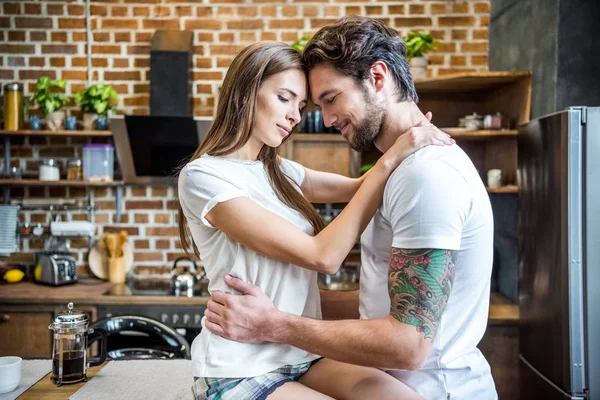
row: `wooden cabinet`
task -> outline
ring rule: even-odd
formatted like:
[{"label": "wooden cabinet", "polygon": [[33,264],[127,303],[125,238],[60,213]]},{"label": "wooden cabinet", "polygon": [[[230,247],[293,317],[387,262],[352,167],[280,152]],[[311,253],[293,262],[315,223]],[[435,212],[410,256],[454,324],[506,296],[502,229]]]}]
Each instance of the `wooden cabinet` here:
[{"label": "wooden cabinet", "polygon": [[48,306],[0,306],[0,356],[19,356],[23,358],[50,358],[51,354],[52,341],[51,332],[48,327],[52,321],[54,314],[54,307]]},{"label": "wooden cabinet", "polygon": [[496,388],[500,400],[520,400],[520,388],[521,384],[519,358],[519,348],[518,325],[490,325],[478,347],[481,351],[490,365]]},{"label": "wooden cabinet", "polygon": [[[18,356],[24,358],[50,358],[52,350],[52,331],[48,328],[56,314],[66,310],[65,306],[47,305],[0,305],[0,356]],[[77,306],[76,309],[87,313],[91,321],[95,321],[97,317],[97,308],[93,306]]]},{"label": "wooden cabinet", "polygon": [[280,147],[279,154],[283,157],[293,160],[310,169],[334,173],[350,177],[358,177],[360,165],[360,153],[354,151],[340,134],[299,134],[294,134]]}]

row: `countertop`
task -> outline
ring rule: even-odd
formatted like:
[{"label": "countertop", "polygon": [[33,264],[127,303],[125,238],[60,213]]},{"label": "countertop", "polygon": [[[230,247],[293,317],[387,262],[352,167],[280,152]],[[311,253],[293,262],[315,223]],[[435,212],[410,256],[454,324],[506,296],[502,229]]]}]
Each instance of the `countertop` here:
[{"label": "countertop", "polygon": [[[22,282],[15,284],[0,284],[0,305],[13,304],[65,304],[71,300],[79,305],[120,304],[155,305],[205,305],[210,298],[205,296],[195,297],[158,296],[104,295],[113,287],[112,283],[94,280],[89,281],[95,284],[80,283],[58,287],[51,287],[28,282]],[[358,318],[358,299],[357,292],[322,291],[323,314],[326,319]],[[492,293],[490,301],[489,324],[494,325],[518,325],[519,317],[518,305],[511,302],[499,293]]]}]

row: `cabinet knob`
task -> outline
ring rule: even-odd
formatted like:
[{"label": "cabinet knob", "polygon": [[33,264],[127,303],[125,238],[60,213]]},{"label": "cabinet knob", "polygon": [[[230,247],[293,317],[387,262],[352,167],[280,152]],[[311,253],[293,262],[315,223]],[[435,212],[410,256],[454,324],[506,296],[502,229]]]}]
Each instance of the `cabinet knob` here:
[{"label": "cabinet knob", "polygon": [[10,320],[10,315],[8,314],[3,314],[0,319],[0,322],[5,322]]}]

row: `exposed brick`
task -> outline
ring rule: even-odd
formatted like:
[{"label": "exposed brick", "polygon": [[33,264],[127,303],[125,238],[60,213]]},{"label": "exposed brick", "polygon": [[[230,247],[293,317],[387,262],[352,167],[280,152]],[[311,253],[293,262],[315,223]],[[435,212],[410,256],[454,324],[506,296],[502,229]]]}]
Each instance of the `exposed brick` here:
[{"label": "exposed brick", "polygon": [[0,70],[0,79],[10,80],[14,80],[15,78],[15,70],[11,69],[9,70]]},{"label": "exposed brick", "polygon": [[222,6],[217,8],[217,15],[220,17],[233,17],[235,14],[235,8],[231,7],[226,7]]},{"label": "exposed brick", "polygon": [[[210,50],[211,55],[234,55],[240,52],[244,47],[245,46],[237,45],[211,45],[213,46],[209,46]],[[216,78],[219,79],[221,78]]]},{"label": "exposed brick", "polygon": [[176,6],[174,10],[175,10],[175,15],[181,17],[185,17],[192,16],[193,14],[192,7],[188,6]]},{"label": "exposed brick", "polygon": [[84,7],[83,5],[75,4],[71,4],[67,6],[68,14],[72,16],[75,15],[84,15]]},{"label": "exposed brick", "polygon": [[485,15],[487,16],[483,16],[479,17],[479,25],[482,26],[489,26],[489,15]]},{"label": "exposed brick", "polygon": [[479,65],[486,66],[488,65],[488,56],[486,55],[472,55],[470,56],[471,60],[471,65],[476,66],[481,66]]},{"label": "exposed brick", "polygon": [[383,12],[383,7],[381,6],[366,6],[365,9],[367,15],[370,16],[377,15],[381,15]]},{"label": "exposed brick", "polygon": [[261,32],[260,35],[260,40],[268,40],[273,41],[277,40],[277,34],[274,32]]},{"label": "exposed brick", "polygon": [[[159,200],[132,200],[125,202],[125,208],[129,210],[146,209],[150,210],[159,209],[163,209],[163,202]],[[121,72],[124,74],[126,72]],[[131,73],[130,71],[126,73]]]},{"label": "exposed brick", "polygon": [[173,30],[179,29],[179,19],[163,19],[159,20],[143,20],[143,29],[162,30],[174,29]]},{"label": "exposed brick", "polygon": [[258,32],[247,31],[245,32],[240,32],[240,42],[245,43],[253,43],[257,41],[257,38]]},{"label": "exposed brick", "polygon": [[[268,25],[270,29],[303,29],[305,21],[304,19],[276,19],[274,20],[270,20]],[[311,24],[315,22],[314,19]]]},{"label": "exposed brick", "polygon": [[[327,17],[337,17],[341,16],[342,10],[342,8],[338,6],[325,6],[324,9],[324,16]],[[349,13],[347,9],[345,14],[350,14],[350,11]],[[303,6],[306,7],[308,6]]]},{"label": "exposed brick", "polygon": [[152,38],[152,33],[148,32],[136,32],[135,35],[135,42],[151,42]]},{"label": "exposed brick", "polygon": [[110,33],[106,31],[101,31],[103,32],[94,32],[93,35],[93,41],[96,42],[109,42],[110,40]]},{"label": "exposed brick", "polygon": [[134,253],[134,261],[139,262],[161,261],[163,261],[163,253],[161,252],[141,252],[137,251],[135,252]]},{"label": "exposed brick", "polygon": [[472,16],[450,17],[443,16],[438,18],[438,22],[440,26],[447,26],[454,27],[452,26],[462,27],[475,26],[475,18]]},{"label": "exposed brick", "polygon": [[22,17],[15,17],[15,26],[18,28],[52,28],[52,18]]},{"label": "exposed brick", "polygon": [[220,30],[222,26],[222,21],[216,20],[185,20],[185,29],[188,30]]},{"label": "exposed brick", "polygon": [[76,67],[83,67],[87,66],[87,62],[86,58],[82,57],[74,57],[72,58],[71,59],[71,66]]},{"label": "exposed brick", "polygon": [[42,45],[42,53],[49,54],[76,54],[77,52],[78,47],[75,45]]},{"label": "exposed brick", "polygon": [[51,78],[52,79],[56,79],[56,71],[54,70],[20,70],[19,73],[19,79],[24,80],[28,79],[32,80],[36,80],[40,78],[42,76],[47,76]]},{"label": "exposed brick", "polygon": [[47,4],[47,13],[50,15],[64,15],[64,5],[62,4]]},{"label": "exposed brick", "polygon": [[438,43],[436,46],[435,52],[456,52],[456,43],[452,42],[447,42],[445,43]]},{"label": "exposed brick", "polygon": [[170,240],[164,239],[160,240],[156,240],[155,247],[158,250],[165,250],[170,249]]},{"label": "exposed brick", "polygon": [[66,42],[68,39],[67,34],[68,33],[63,31],[59,31],[57,32],[51,32],[51,41],[54,42]]},{"label": "exposed brick", "polygon": [[10,14],[19,14],[21,9],[20,4],[18,3],[14,3],[10,2],[12,3],[4,3],[2,8],[4,13],[5,14],[9,15]]},{"label": "exposed brick", "polygon": [[107,7],[103,5],[99,5],[91,4],[90,9],[90,14],[93,16],[107,16],[108,14]]},{"label": "exposed brick", "polygon": [[[45,58],[41,57],[31,57],[30,56],[28,65],[32,67],[43,67],[46,65],[45,62]],[[1,45],[0,48],[1,50]]]},{"label": "exposed brick", "polygon": [[204,17],[211,16],[213,15],[213,11],[212,7],[196,7],[195,9],[197,18],[198,17]]},{"label": "exposed brick", "polygon": [[488,51],[488,44],[487,42],[475,43],[467,42],[469,43],[462,43],[461,46],[461,51],[464,52],[474,52],[487,53]]},{"label": "exposed brick", "polygon": [[146,230],[146,236],[178,236],[178,228],[176,227],[147,227]]},{"label": "exposed brick", "polygon": [[475,3],[473,4],[474,12],[477,13],[489,13],[490,11],[490,4],[488,3]]},{"label": "exposed brick", "polygon": [[134,213],[134,222],[137,223],[148,223],[149,221],[149,215],[147,214]]},{"label": "exposed brick", "polygon": [[23,57],[7,57],[7,66],[10,67],[24,67],[25,65],[25,58]]},{"label": "exposed brick", "polygon": [[67,80],[85,80],[87,79],[87,75],[86,71],[63,70],[61,78]]},{"label": "exposed brick", "polygon": [[8,40],[11,42],[20,41],[24,41],[26,40],[26,36],[25,31],[9,31],[8,34]]},{"label": "exposed brick", "polygon": [[10,18],[8,17],[0,17],[0,28],[9,28],[11,27]]},{"label": "exposed brick", "polygon": [[394,22],[395,26],[400,27],[406,27],[427,26],[431,26],[432,22],[431,18],[425,17],[398,17],[394,18]]},{"label": "exposed brick", "polygon": [[153,16],[156,17],[167,17],[171,16],[171,11],[170,7],[156,5],[158,6],[154,6],[153,12]]},{"label": "exposed brick", "polygon": [[450,61],[451,65],[456,66],[466,66],[466,56],[460,55],[453,55],[450,57]]},{"label": "exposed brick", "polygon": [[298,8],[300,7],[293,5],[286,5],[288,6],[283,6],[281,9],[281,14],[285,17],[294,17],[298,15]]},{"label": "exposed brick", "polygon": [[83,31],[78,32],[76,31],[72,31],[71,33],[73,42],[86,42],[87,44],[87,36],[85,32]]},{"label": "exposed brick", "polygon": [[139,94],[139,93],[143,93],[148,94],[149,92],[149,84],[134,84],[134,93]]},{"label": "exposed brick", "polygon": [[275,17],[277,14],[277,8],[273,6],[264,6],[266,7],[261,7],[261,15],[264,16]]},{"label": "exposed brick", "polygon": [[[125,17],[129,16],[129,8],[124,6],[113,6],[110,11],[110,15],[116,17]],[[144,16],[149,16],[149,10],[150,9],[146,8],[147,12]]]},{"label": "exposed brick", "polygon": [[141,76],[139,71],[104,71],[104,79],[109,81],[118,80],[128,80],[137,81],[141,80]]},{"label": "exposed brick", "polygon": [[448,8],[449,4],[447,3],[433,3],[429,5],[430,7],[430,13],[433,14],[444,14],[448,12]]},{"label": "exposed brick", "polygon": [[150,244],[149,240],[135,240],[134,243],[134,248],[137,249],[148,249],[150,248]]},{"label": "exposed brick", "polygon": [[43,31],[31,31],[29,32],[30,36],[30,40],[33,41],[46,41],[47,39],[47,32]]},{"label": "exposed brick", "polygon": [[355,14],[353,15],[358,15],[362,14],[361,6],[346,6],[346,14],[350,15]]},{"label": "exposed brick", "polygon": [[139,68],[145,68],[149,67],[150,63],[150,60],[146,58],[137,58],[135,59],[134,60],[134,67]]},{"label": "exposed brick", "polygon": [[133,7],[133,16],[141,16],[146,17],[150,15],[150,8],[147,6],[135,6],[137,7]]},{"label": "exposed brick", "polygon": [[138,20],[134,19],[101,19],[101,25],[102,29],[127,29],[134,30],[139,28]]},{"label": "exposed brick", "polygon": [[50,66],[55,67],[64,67],[66,64],[66,59],[63,57],[51,57],[50,60]]},{"label": "exposed brick", "polygon": [[129,68],[130,63],[128,62],[130,61],[129,58],[116,58],[112,60],[112,66],[115,68]]},{"label": "exposed brick", "polygon": [[438,75],[441,76],[459,73],[471,72],[475,72],[476,70],[472,68],[439,68],[438,71]]},{"label": "exposed brick", "polygon": [[[196,87],[198,93],[212,93],[212,89],[211,85],[201,84],[197,84]],[[218,58],[218,63],[225,60],[222,58]],[[226,66],[227,68],[230,64],[231,60],[230,59]]]},{"label": "exposed brick", "polygon": [[245,20],[231,21],[227,22],[227,28],[233,30],[256,29],[263,29],[264,25],[263,20],[257,19],[243,19]]},{"label": "exposed brick", "polygon": [[456,2],[452,4],[452,12],[455,13],[464,14],[469,13],[469,4],[470,3],[462,1],[464,2]]},{"label": "exposed brick", "polygon": [[451,33],[451,38],[454,40],[465,40],[467,37],[467,30],[461,29],[453,29]]},{"label": "exposed brick", "polygon": [[254,17],[258,15],[258,7],[254,6],[250,7],[241,7],[237,9],[237,12],[239,16],[252,17]]},{"label": "exposed brick", "polygon": [[424,14],[425,12],[425,5],[423,4],[410,4],[409,7],[409,13],[410,15],[417,14]]},{"label": "exposed brick", "polygon": [[[306,5],[302,6],[302,15],[306,17],[314,17],[318,16],[319,10],[320,9],[316,6],[312,5]],[[338,14],[339,12],[339,6],[338,8]],[[331,16],[329,15],[324,15],[327,16]],[[337,7],[333,7],[331,8],[335,8]]]},{"label": "exposed brick", "polygon": [[149,97],[147,96],[136,96],[134,97],[128,97],[123,99],[123,102],[125,106],[148,106],[149,104]]},{"label": "exposed brick", "polygon": [[26,3],[25,6],[25,14],[30,14],[34,15],[41,14],[41,4],[37,3]]},{"label": "exposed brick", "polygon": [[92,53],[95,54],[121,54],[121,46],[115,45],[92,45]]},{"label": "exposed brick", "polygon": [[58,20],[58,24],[59,28],[64,29],[85,29],[86,27],[86,23],[84,18],[59,18]]},{"label": "exposed brick", "polygon": [[472,31],[472,35],[473,39],[485,39],[487,40],[489,36],[488,30],[486,29],[475,29]]},{"label": "exposed brick", "polygon": [[171,222],[170,218],[170,214],[160,213],[158,213],[154,215],[154,223],[165,224],[167,224]]},{"label": "exposed brick", "polygon": [[145,55],[149,54],[150,50],[150,46],[127,46],[127,54],[132,55]]},{"label": "exposed brick", "polygon": [[194,80],[219,80],[223,79],[223,72],[219,71],[204,71],[200,72],[194,72],[193,75]]}]

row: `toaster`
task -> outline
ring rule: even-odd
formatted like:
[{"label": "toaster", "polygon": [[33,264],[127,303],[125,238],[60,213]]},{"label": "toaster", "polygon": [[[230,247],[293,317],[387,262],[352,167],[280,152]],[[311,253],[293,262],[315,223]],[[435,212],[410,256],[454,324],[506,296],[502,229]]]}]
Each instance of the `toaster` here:
[{"label": "toaster", "polygon": [[76,263],[74,258],[69,252],[44,251],[35,253],[34,282],[47,285],[58,286],[77,282],[76,267]]}]

